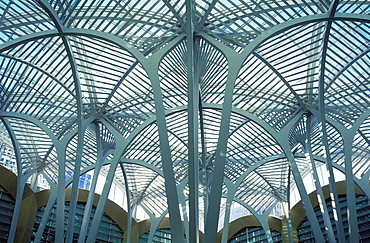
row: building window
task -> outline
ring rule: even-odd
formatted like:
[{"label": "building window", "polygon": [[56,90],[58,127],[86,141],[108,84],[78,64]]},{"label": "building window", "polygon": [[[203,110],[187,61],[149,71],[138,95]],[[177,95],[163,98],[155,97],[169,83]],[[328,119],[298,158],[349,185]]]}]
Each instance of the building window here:
[{"label": "building window", "polygon": [[10,230],[13,213],[15,204],[15,200],[12,197],[9,192],[7,192],[4,188],[0,186],[0,242],[6,242]]},{"label": "building window", "polygon": [[[261,243],[268,242],[267,237],[263,228],[261,227],[247,227],[241,230],[233,236],[231,238],[228,242],[229,243],[244,243],[259,242]],[[282,242],[282,238],[281,233],[274,230],[270,230],[273,242]]]},{"label": "building window", "polygon": [[[359,234],[360,242],[370,242],[370,206],[367,197],[362,195],[356,195],[357,220],[358,222]],[[314,238],[310,224],[307,217],[303,219],[303,220],[297,229],[298,233],[299,241],[303,243],[314,242]],[[339,201],[340,209],[342,216],[344,229],[346,236],[346,240],[349,240],[349,228],[347,214],[346,210],[347,204],[346,196],[339,196]],[[315,213],[322,231],[325,240],[329,243],[328,237],[326,232],[323,218],[319,206],[315,207]],[[332,226],[334,231],[336,228],[333,213],[333,209],[330,200],[327,200],[326,203],[328,209],[329,215],[332,221]],[[337,240],[337,236],[336,232],[334,232]]]},{"label": "building window", "polygon": [[[156,243],[172,243],[170,229],[157,229],[151,242]],[[147,232],[139,236],[139,243],[146,243],[148,242],[149,232]]]},{"label": "building window", "polygon": [[[100,224],[99,231],[95,242],[100,243],[121,243],[123,240],[123,232],[116,223],[112,220],[104,213],[102,220]],[[42,243],[49,243],[55,242],[56,211],[56,206],[55,204],[50,213],[49,218],[42,236]],[[73,238],[73,242],[78,242],[79,233],[81,228],[85,205],[84,203],[77,203],[75,218],[75,222]],[[32,239],[34,239],[43,215],[44,213],[45,207],[42,207],[38,210],[33,230],[33,234]],[[65,227],[68,220],[69,208],[69,202],[65,202]],[[93,207],[90,217],[89,226],[87,233],[88,236],[91,223],[95,213],[95,208]]]}]

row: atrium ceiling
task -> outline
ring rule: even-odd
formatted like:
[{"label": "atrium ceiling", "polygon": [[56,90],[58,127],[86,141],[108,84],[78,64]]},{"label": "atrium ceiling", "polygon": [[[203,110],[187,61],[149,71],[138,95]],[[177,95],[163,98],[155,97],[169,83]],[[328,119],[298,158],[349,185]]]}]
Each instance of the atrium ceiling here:
[{"label": "atrium ceiling", "polygon": [[[198,237],[197,228],[205,232],[205,242],[214,242],[219,225],[228,225],[232,205],[239,205],[258,218],[263,227],[267,227],[267,217],[280,205],[284,210],[274,216],[283,217],[289,215],[291,191],[295,188],[306,207],[309,200],[304,178],[311,175],[315,189],[321,188],[318,169],[324,166],[332,193],[336,194],[335,175],[344,174],[348,188],[357,184],[369,197],[370,155],[370,2],[363,0],[193,0],[154,0],[138,1],[104,0],[2,0],[0,4],[0,96],[1,140],[12,145],[17,157],[17,169],[20,185],[30,180],[34,183],[41,173],[46,179],[52,191],[50,202],[64,204],[64,189],[70,183],[77,185],[80,175],[89,171],[106,176],[106,181],[91,229],[97,229],[112,183],[119,185],[125,193],[129,213],[136,219],[135,208],[140,207],[152,219],[169,215],[174,242],[183,242],[181,220],[186,221],[185,234],[190,241]],[[311,207],[305,209],[314,230],[319,228]],[[72,200],[77,198],[77,187],[73,187]],[[56,234],[62,236],[64,227],[59,227]],[[96,175],[91,183],[93,189],[98,179]],[[56,217],[64,215],[61,206]],[[356,231],[356,222],[351,223],[352,230]],[[347,197],[355,193],[348,189]],[[88,238],[93,243],[94,235]],[[314,235],[320,243],[320,236]]]}]

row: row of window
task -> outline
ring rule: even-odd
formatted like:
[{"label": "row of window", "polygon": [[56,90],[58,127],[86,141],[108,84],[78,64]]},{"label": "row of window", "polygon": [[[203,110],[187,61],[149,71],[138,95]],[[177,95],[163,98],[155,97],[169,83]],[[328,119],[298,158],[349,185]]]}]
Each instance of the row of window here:
[{"label": "row of window", "polygon": [[[357,195],[356,198],[357,220],[359,229],[360,242],[370,242],[370,207],[369,202],[366,196],[361,195]],[[305,218],[301,223],[297,229],[300,242],[305,243],[314,242],[314,239],[311,227],[307,218]],[[340,212],[342,217],[344,230],[347,242],[349,239],[349,228],[347,214],[347,201],[345,196],[339,196],[339,202]],[[329,242],[325,227],[324,221],[319,206],[315,208],[315,213],[322,231],[322,233],[326,242]],[[336,227],[334,217],[333,208],[330,200],[326,200],[326,204],[331,221],[334,233],[337,237],[336,231]]]},{"label": "row of window", "polygon": [[[123,231],[119,228],[117,224],[110,219],[106,214],[104,214],[100,225],[97,237],[96,242],[102,243],[104,242],[121,243],[123,239]],[[45,229],[43,235],[42,243],[55,242],[56,211],[56,206],[55,204],[49,215],[47,224]],[[84,203],[77,203],[75,218],[74,233],[73,238],[73,242],[77,242],[81,228],[85,205]],[[44,213],[45,207],[40,207],[37,213],[35,222],[33,230],[33,235],[35,235],[39,227],[42,217]],[[64,219],[65,225],[65,230],[67,225],[69,212],[69,204],[67,201],[65,204],[65,215]],[[95,214],[95,208],[92,208],[89,221],[89,225],[88,229],[87,234],[89,233],[89,229]]]},{"label": "row of window", "polygon": [[[254,242],[263,243],[268,242],[267,237],[263,228],[261,227],[248,227],[243,229],[233,236],[228,242],[231,243],[250,243]],[[271,235],[274,243],[275,242],[282,242],[282,237],[281,233],[274,230],[271,230]]]},{"label": "row of window", "polygon": [[10,230],[11,222],[15,204],[15,200],[12,197],[4,188],[0,186],[0,242],[5,242],[8,238],[8,233]]},{"label": "row of window", "polygon": [[[5,189],[0,186],[0,242],[6,242],[10,228],[15,202],[11,195]],[[356,197],[357,218],[359,230],[359,235],[361,242],[370,242],[370,207],[369,202],[366,196],[358,195]],[[101,243],[108,242],[117,243],[121,243],[123,239],[123,231],[104,213],[100,226],[96,242]],[[261,243],[268,242],[265,232],[262,227],[250,227],[242,229],[227,242],[232,243],[252,243],[257,242]],[[47,224],[43,233],[42,243],[55,242],[56,205],[55,204],[49,215]],[[314,238],[310,224],[306,217],[297,228],[299,241],[303,243],[314,242]],[[85,207],[85,203],[78,203],[76,209],[74,233],[73,238],[73,242],[77,242],[82,223],[83,215]],[[155,233],[152,242],[159,243],[172,243],[170,229],[158,229]],[[345,196],[340,196],[340,210],[342,214],[347,241],[349,239],[348,224],[346,209],[347,205]],[[32,238],[33,240],[38,228],[44,213],[45,207],[42,207],[38,210],[34,225]],[[316,216],[322,229],[324,237],[328,243],[328,238],[325,229],[323,218],[319,206],[315,208]],[[280,232],[271,230],[271,234],[273,241],[278,243],[282,242],[282,236]],[[333,210],[330,200],[326,201],[329,214],[332,220],[333,229],[335,230],[335,223],[333,214]],[[140,235],[139,243],[144,243],[148,242],[149,232]],[[69,203],[65,203],[65,225],[67,224],[69,211]],[[89,224],[89,229],[95,213],[95,208],[93,208],[91,214]]]}]

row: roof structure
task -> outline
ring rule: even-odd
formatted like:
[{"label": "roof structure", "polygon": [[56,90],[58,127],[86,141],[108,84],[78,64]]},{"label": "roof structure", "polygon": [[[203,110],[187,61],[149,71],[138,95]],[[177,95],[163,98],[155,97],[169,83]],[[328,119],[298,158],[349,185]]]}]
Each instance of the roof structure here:
[{"label": "roof structure", "polygon": [[[81,174],[93,170],[92,191],[96,186],[98,174],[104,174],[106,181],[90,232],[98,228],[112,183],[119,185],[124,190],[128,213],[136,218],[135,209],[139,207],[153,220],[169,215],[174,242],[184,242],[184,233],[188,242],[197,242],[199,229],[205,232],[205,242],[215,242],[216,232],[223,226],[226,233],[232,207],[237,206],[255,215],[267,230],[267,215],[289,216],[292,190],[296,189],[299,199],[308,205],[309,200],[305,177],[312,178],[315,190],[321,189],[319,168],[324,168],[332,191],[335,196],[335,175],[344,174],[348,188],[352,188],[355,183],[369,196],[370,156],[370,2],[365,0],[157,0],[134,1],[114,0],[2,0],[0,4],[0,97],[1,139],[15,150],[20,185],[41,175],[47,180],[52,191],[50,202],[64,204],[63,191],[71,183],[77,185]],[[321,232],[311,207],[307,207],[306,212],[314,231]],[[63,236],[63,219],[57,222],[57,236]],[[77,187],[73,187],[71,208],[76,207],[72,200],[77,198]],[[63,208],[59,206],[56,217],[63,218]],[[351,221],[351,229],[356,232],[356,221]],[[93,242],[96,236],[90,234],[87,242]],[[351,233],[351,241],[355,243],[358,236]],[[276,207],[287,209],[275,214]],[[71,237],[72,230],[67,228],[67,237]],[[347,198],[355,193],[348,189]],[[181,221],[187,224],[183,233]],[[323,236],[315,235],[319,243]]]}]

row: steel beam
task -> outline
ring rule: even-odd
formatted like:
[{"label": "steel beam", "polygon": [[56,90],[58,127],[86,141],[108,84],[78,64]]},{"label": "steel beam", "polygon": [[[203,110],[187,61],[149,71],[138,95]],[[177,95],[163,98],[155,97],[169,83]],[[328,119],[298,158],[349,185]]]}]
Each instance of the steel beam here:
[{"label": "steel beam", "polygon": [[[127,140],[123,138],[121,134],[117,131],[113,129],[109,126],[107,126],[108,130],[114,135],[116,142],[116,147],[105,182],[104,187],[97,206],[93,220],[91,224],[90,232],[86,242],[89,243],[95,243],[98,231],[108,198],[110,190],[115,174],[118,164],[124,151],[124,149],[127,145]],[[109,125],[103,120],[102,120],[102,124]]]},{"label": "steel beam", "polygon": [[357,130],[353,130],[349,131],[347,130],[343,135],[345,162],[345,166],[346,188],[347,212],[347,217],[349,229],[348,228],[349,236],[349,242],[360,242],[359,235],[359,231],[357,215],[356,197],[355,192],[355,188],[354,177],[352,166],[352,152],[354,137]]},{"label": "steel beam", "polygon": [[89,225],[92,207],[93,201],[94,201],[96,185],[104,159],[103,153],[102,150],[102,143],[100,133],[100,127],[99,123],[95,123],[94,125],[95,127],[95,131],[97,143],[97,160],[94,166],[94,172],[86,204],[85,205],[84,214],[82,220],[81,229],[79,235],[78,242],[80,243],[84,243],[86,239],[86,236]]},{"label": "steel beam", "polygon": [[[332,21],[328,20],[323,38],[323,44],[321,60],[321,66],[319,78],[318,95],[318,115],[317,119],[321,122],[322,142],[324,149],[326,157],[326,164],[327,170],[329,174],[329,185],[333,207],[333,211],[337,228],[338,240],[341,243],[345,243],[345,236],[342,216],[340,211],[338,195],[336,187],[334,174],[329,145],[328,140],[327,130],[326,128],[327,124],[325,116],[326,111],[325,106],[325,77],[327,53],[329,42],[330,31],[332,26]],[[334,0],[328,12],[329,16],[333,17],[339,0]]]},{"label": "steel beam", "polygon": [[323,235],[322,235],[320,226],[317,219],[305,186],[300,172],[298,168],[297,164],[291,151],[288,143],[288,139],[284,140],[283,139],[281,145],[285,152],[288,160],[290,162],[291,168],[292,173],[294,178],[303,204],[305,208],[306,214],[311,226],[314,237],[316,242],[325,242]]},{"label": "steel beam", "polygon": [[306,146],[307,154],[308,158],[311,164],[311,169],[312,169],[311,173],[313,177],[317,195],[319,204],[323,217],[326,230],[329,242],[332,243],[336,242],[335,236],[334,233],[329,214],[328,209],[326,205],[325,199],[319,179],[316,167],[315,160],[314,162],[311,146],[311,132],[312,116],[308,115],[306,123],[306,130],[307,128],[306,135],[306,141],[307,148]]},{"label": "steel beam", "polygon": [[184,233],[183,231],[179,208],[179,203],[176,182],[174,177],[173,164],[171,156],[171,150],[168,138],[166,121],[165,116],[165,111],[162,98],[162,95],[158,73],[159,58],[154,59],[149,62],[142,63],[146,70],[152,85],[157,119],[157,123],[159,136],[160,148],[163,171],[165,182],[165,187],[169,214],[171,219],[170,224],[172,239],[175,242],[184,242]]},{"label": "steel beam", "polygon": [[199,122],[198,111],[199,113],[199,85],[198,76],[196,73],[197,68],[196,67],[195,52],[194,25],[193,20],[194,16],[193,11],[194,5],[193,0],[186,0],[186,36],[188,77],[188,164],[189,192],[189,234],[188,238],[189,242],[195,243],[199,243],[199,168],[198,134]]},{"label": "steel beam", "polygon": [[10,137],[14,149],[16,160],[17,170],[18,174],[17,179],[17,186],[15,202],[12,218],[11,222],[11,226],[9,232],[8,239],[8,243],[13,243],[16,235],[16,230],[19,218],[23,196],[24,189],[28,176],[23,175],[23,170],[21,160],[21,154],[19,144],[18,144],[16,136],[9,122],[6,118],[0,118],[3,123]]}]

